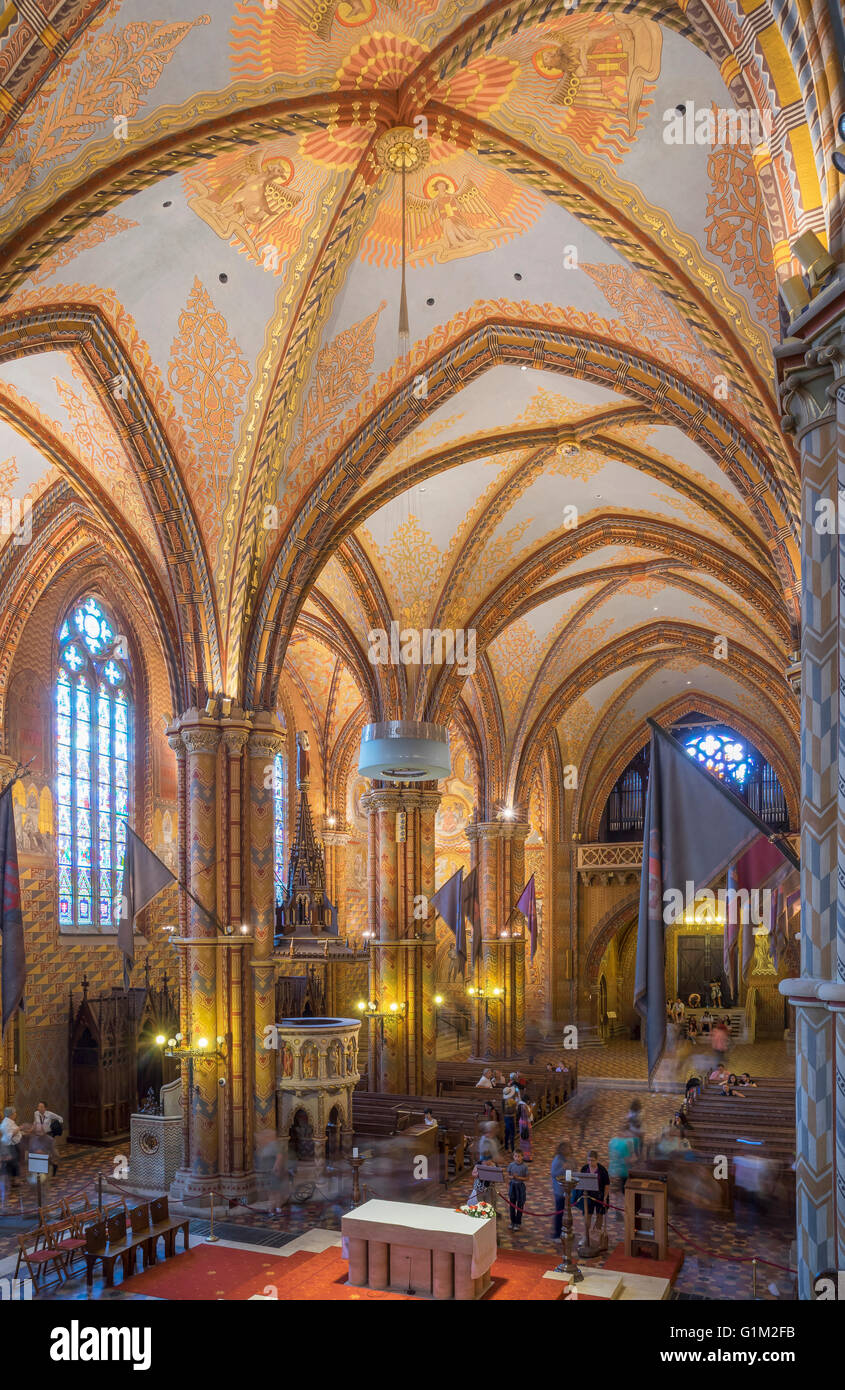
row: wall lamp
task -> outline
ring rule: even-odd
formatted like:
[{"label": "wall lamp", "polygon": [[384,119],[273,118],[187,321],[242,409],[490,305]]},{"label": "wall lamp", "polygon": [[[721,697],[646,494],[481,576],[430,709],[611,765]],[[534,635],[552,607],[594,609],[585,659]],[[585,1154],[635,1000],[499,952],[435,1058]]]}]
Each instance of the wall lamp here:
[{"label": "wall lamp", "polygon": [[378,1002],[374,1000],[365,1001],[361,999],[356,1005],[357,1010],[363,1017],[381,1019],[405,1019],[407,1006],[404,1001],[391,1003],[387,1009],[380,1008]]}]

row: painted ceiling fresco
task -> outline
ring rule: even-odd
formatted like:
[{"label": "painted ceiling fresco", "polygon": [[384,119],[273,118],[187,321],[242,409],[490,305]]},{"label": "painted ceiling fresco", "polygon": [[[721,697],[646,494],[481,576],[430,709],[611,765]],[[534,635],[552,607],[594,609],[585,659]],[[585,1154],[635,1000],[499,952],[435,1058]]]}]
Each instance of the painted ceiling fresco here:
[{"label": "painted ceiling fresco", "polygon": [[[797,639],[798,571],[795,459],[774,400],[771,341],[778,333],[777,280],[792,271],[788,242],[797,229],[825,233],[821,153],[786,45],[768,1],[651,7],[423,0],[184,0],[113,0],[96,8],[73,0],[63,9],[67,46],[22,62],[27,20],[17,12],[0,37],[0,494],[33,502],[61,489],[114,533],[123,560],[152,586],[182,649],[182,702],[219,689],[249,707],[274,704],[282,676],[295,683],[328,754],[351,718],[393,715],[470,718],[484,741],[496,725],[500,782],[512,792],[552,737],[565,749],[576,727],[622,744],[649,704],[683,699],[692,679],[762,722],[789,697],[783,674]],[[369,633],[391,623],[472,631],[479,637],[475,670],[410,669],[394,679],[368,661]],[[698,114],[714,113],[713,139],[667,141],[667,127]],[[747,141],[720,135],[714,115],[738,107],[749,120]],[[414,152],[403,178],[388,164],[394,136]],[[398,336],[403,252],[409,335]],[[736,655],[722,667],[708,650],[720,634]]]}]

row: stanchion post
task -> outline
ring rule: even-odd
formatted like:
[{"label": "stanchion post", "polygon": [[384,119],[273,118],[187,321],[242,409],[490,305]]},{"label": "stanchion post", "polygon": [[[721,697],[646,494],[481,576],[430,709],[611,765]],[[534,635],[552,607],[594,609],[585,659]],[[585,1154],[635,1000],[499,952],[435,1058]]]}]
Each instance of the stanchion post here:
[{"label": "stanchion post", "polygon": [[102,1174],[98,1173],[98,1210],[102,1215],[103,1207],[103,1191]]},{"label": "stanchion post", "polygon": [[207,1238],[207,1243],[217,1243],[219,1239],[214,1233],[214,1219],[215,1205],[214,1201],[215,1195],[213,1189],[210,1194],[211,1203],[210,1208],[210,1232]]},{"label": "stanchion post", "polygon": [[752,1260],[752,1298],[755,1302],[757,1299],[757,1267],[758,1261],[755,1256]]}]

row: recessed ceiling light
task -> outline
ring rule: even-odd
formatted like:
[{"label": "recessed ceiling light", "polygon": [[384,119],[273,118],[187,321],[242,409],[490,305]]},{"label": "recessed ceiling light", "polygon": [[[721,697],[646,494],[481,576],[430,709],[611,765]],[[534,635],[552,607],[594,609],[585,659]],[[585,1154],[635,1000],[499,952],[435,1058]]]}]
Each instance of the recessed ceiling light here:
[{"label": "recessed ceiling light", "polygon": [[426,299],[426,303],[429,307],[434,306],[435,302],[434,297],[430,297]]},{"label": "recessed ceiling light", "polygon": [[522,364],[520,369],[523,371],[527,371],[527,365]]},{"label": "recessed ceiling light", "polygon": [[684,116],[686,112],[686,103],[679,103],[675,108],[676,113],[682,116]]},{"label": "recessed ceiling light", "polygon": [[218,278],[220,282],[224,284],[228,282],[228,275],[225,273],[220,273]]},{"label": "recessed ceiling light", "polygon": [[520,273],[514,273],[514,279],[518,281],[522,281],[522,274]]},{"label": "recessed ceiling light", "polygon": [[173,205],[172,204],[171,200],[166,200],[168,201],[163,202],[162,207],[164,208],[168,208]]}]

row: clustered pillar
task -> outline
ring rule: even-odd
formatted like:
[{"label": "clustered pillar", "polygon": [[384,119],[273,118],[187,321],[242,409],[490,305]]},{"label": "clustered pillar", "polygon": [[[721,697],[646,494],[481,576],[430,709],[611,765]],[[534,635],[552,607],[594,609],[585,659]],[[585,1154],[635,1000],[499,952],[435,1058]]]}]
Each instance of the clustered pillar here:
[{"label": "clustered pillar", "polygon": [[186,1202],[207,1203],[211,1192],[249,1200],[256,1194],[255,1153],[267,1131],[275,1133],[275,1057],[264,1045],[266,1024],[274,1022],[273,758],[283,745],[283,735],[270,714],[250,715],[234,707],[225,718],[189,709],[167,733],[179,761],[179,876],[190,892],[180,894],[179,934],[175,941],[179,955],[181,1043],[191,1051],[182,1060],[183,1105],[185,1114],[183,1161],[174,1181],[173,1194]]},{"label": "clustered pillar", "polygon": [[526,942],[522,916],[513,910],[525,884],[525,841],[530,829],[529,824],[513,821],[494,821],[471,824],[466,828],[478,873],[482,944],[480,955],[470,967],[469,976],[472,988],[480,994],[469,996],[474,1013],[473,1055],[484,1060],[499,1060],[520,1056],[525,1050],[524,1018],[525,1010],[525,960]]},{"label": "clustered pillar", "polygon": [[790,337],[776,350],[785,428],[793,430],[800,449],[802,506],[801,757],[802,769],[801,848],[801,977],[781,982],[780,989],[795,1007],[796,1089],[796,1209],[799,1298],[810,1299],[819,1273],[845,1268],[845,1128],[842,1099],[845,1094],[845,915],[842,898],[845,881],[845,781],[842,770],[845,741],[845,634],[842,607],[845,578],[842,501],[845,484],[845,294],[809,313],[801,338]]},{"label": "clustered pillar", "polygon": [[[398,787],[373,790],[361,798],[369,820],[369,929],[373,934],[370,949],[370,998],[385,1017],[369,1019],[369,1089],[405,1094],[433,1094],[436,1086],[435,941],[434,913],[429,914],[428,901],[434,892],[434,817],[441,796],[434,790]],[[399,1006],[391,1016],[390,1005]]]}]

